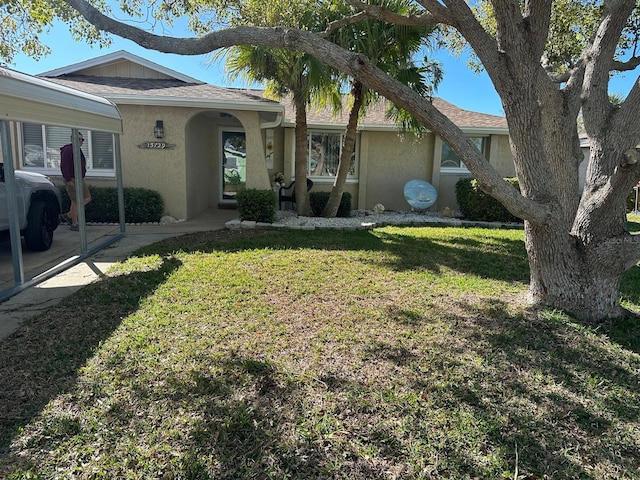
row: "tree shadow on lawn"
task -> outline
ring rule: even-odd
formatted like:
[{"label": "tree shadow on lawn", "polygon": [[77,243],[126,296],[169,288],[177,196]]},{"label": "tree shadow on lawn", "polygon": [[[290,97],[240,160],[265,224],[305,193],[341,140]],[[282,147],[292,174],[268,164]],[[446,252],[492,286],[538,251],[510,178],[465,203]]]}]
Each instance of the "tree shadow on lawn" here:
[{"label": "tree shadow on lawn", "polygon": [[[446,347],[451,357],[439,368],[461,370],[458,380],[441,386],[427,378],[417,380],[414,389],[437,394],[439,408],[450,408],[450,404],[457,405],[453,418],[461,412],[479,421],[484,428],[488,444],[484,448],[493,448],[511,458],[513,472],[517,466],[523,478],[609,478],[632,478],[640,471],[639,438],[640,402],[639,384],[640,360],[638,356],[620,349],[601,333],[570,322],[568,318],[560,320],[544,320],[539,314],[512,317],[502,300],[474,303],[460,301],[450,314],[450,321],[455,324],[455,341]],[[466,451],[460,449],[448,453],[454,462],[464,464],[468,459]],[[476,357],[475,370],[461,368],[458,359],[466,356]]]},{"label": "tree shadow on lawn", "polygon": [[[296,369],[282,356],[253,352],[251,346],[202,352],[202,357],[187,359],[190,369],[169,365],[154,372],[154,383],[138,377],[137,371],[117,371],[121,391],[110,392],[97,385],[98,396],[74,395],[70,411],[86,415],[64,430],[38,439],[37,446],[45,451],[73,451],[88,469],[101,461],[114,478],[136,469],[136,474],[148,478],[229,479],[262,478],[302,478],[368,480],[395,478],[501,478],[520,470],[519,478],[598,479],[632,478],[639,467],[637,429],[624,428],[639,422],[637,373],[640,360],[612,354],[605,339],[567,322],[547,321],[511,315],[500,300],[488,306],[460,300],[444,319],[427,318],[407,324],[404,319],[417,317],[413,312],[394,311],[400,333],[394,337],[351,345],[339,362],[324,355],[318,364]],[[435,324],[451,328],[448,335],[431,338],[428,333]],[[92,418],[108,404],[107,419]],[[102,426],[104,431],[92,432],[92,422]],[[152,462],[140,458],[151,451]],[[125,446],[134,439],[135,448]],[[428,342],[417,340],[425,334]]]},{"label": "tree shadow on lawn", "polygon": [[42,314],[28,321],[9,337],[0,342],[0,454],[6,453],[14,435],[35,416],[39,414],[49,401],[61,393],[73,388],[78,370],[95,352],[96,348],[117,329],[124,317],[137,310],[141,302],[161,284],[169,273],[179,268],[180,262],[173,258],[167,258],[153,269],[114,277],[106,277],[85,287]]},{"label": "tree shadow on lawn", "polygon": [[[529,280],[529,264],[523,240],[502,239],[494,238],[490,246],[481,241],[460,237],[446,241],[406,235],[382,229],[352,231],[330,230],[315,231],[293,230],[276,231],[270,230],[240,230],[205,232],[169,239],[139,250],[139,254],[170,254],[180,250],[186,253],[220,251],[235,252],[247,249],[296,249],[303,248],[329,250],[365,250],[391,254],[379,260],[395,271],[428,271],[437,273],[445,268],[487,279],[528,284]],[[617,320],[601,326],[602,331],[624,348],[640,353],[640,324],[635,318]],[[624,274],[620,290],[622,299],[640,306],[640,267],[636,266]],[[450,227],[430,226],[418,229],[441,229]]]},{"label": "tree shadow on lawn", "polygon": [[[190,396],[194,395],[202,400],[193,429],[189,435],[191,441],[181,462],[182,473],[189,478],[243,479],[250,478],[348,478],[353,480],[382,479],[389,478],[383,462],[375,462],[363,457],[354,446],[345,441],[346,432],[335,415],[339,413],[327,404],[325,412],[317,402],[322,402],[325,391],[334,387],[325,385],[322,377],[309,383],[290,377],[270,361],[241,355],[233,355],[221,361],[215,379],[206,371],[196,373],[195,381],[179,384],[179,390]],[[399,452],[391,451],[390,456],[397,456]],[[335,391],[343,390],[341,385]]]},{"label": "tree shadow on lawn", "polygon": [[[12,335],[0,342],[0,455],[7,454],[14,436],[35,417],[40,414],[49,401],[60,394],[72,389],[77,379],[77,372],[94,353],[97,347],[117,329],[123,318],[138,310],[140,303],[160,285],[164,282],[169,274],[179,268],[181,263],[174,257],[166,255],[160,264],[146,271],[104,278],[85,287],[39,316],[35,317],[26,323]],[[151,254],[172,252],[187,244],[192,246],[192,251],[201,251],[198,239],[199,234],[193,234],[186,241],[180,237],[145,247],[136,252],[132,257],[142,257]],[[211,244],[212,238],[223,240],[217,247],[232,251],[227,246],[228,240],[244,236],[254,237],[256,233],[243,231],[224,231],[200,234],[204,242]],[[240,245],[233,250],[245,248]]]},{"label": "tree shadow on lawn", "polygon": [[[378,337],[343,352],[359,357],[350,368],[330,367],[298,374],[261,353],[244,352],[228,353],[213,362],[196,362],[187,376],[171,371],[163,381],[136,386],[134,404],[112,400],[104,445],[116,445],[159,405],[169,404],[173,410],[189,409],[190,425],[170,426],[177,442],[156,445],[173,451],[165,468],[179,471],[184,478],[266,478],[266,472],[283,477],[373,479],[465,474],[489,479],[514,470],[517,447],[519,470],[539,478],[620,478],[640,467],[636,454],[640,441],[625,425],[638,423],[638,357],[614,351],[602,334],[585,331],[572,323],[510,314],[507,302],[467,299],[447,304],[443,319],[427,319],[422,312],[389,309],[388,313],[403,333],[394,344]],[[0,344],[0,397],[3,406],[0,454],[7,452],[12,436],[39,414],[50,399],[77,388],[77,371],[128,315],[181,264],[173,257],[151,270],[102,280],[86,287]],[[288,232],[281,248],[367,249],[391,253],[398,258],[389,268],[426,268],[410,252],[417,248],[437,255],[427,268],[469,268],[477,275],[520,281],[521,273],[496,273],[495,266],[518,254],[519,242],[504,242],[508,253],[488,253],[478,267],[446,258],[448,253],[464,254],[456,248],[426,240],[369,232],[325,233],[321,236]],[[245,248],[277,248],[280,233],[237,235],[233,244],[226,244],[228,237],[201,235],[202,243],[177,239],[145,248],[139,255],[173,252],[188,243],[191,251],[235,251]],[[73,445],[87,424],[74,420],[55,435],[40,439],[43,452]],[[418,348],[412,339],[442,322],[452,330],[447,338],[426,348]],[[401,370],[389,383],[364,380],[356,367],[363,362],[377,371],[379,365]],[[123,385],[140,383],[133,372],[117,372]],[[96,397],[77,399],[84,412],[95,410]],[[592,473],[594,468],[610,468],[609,476]]]}]

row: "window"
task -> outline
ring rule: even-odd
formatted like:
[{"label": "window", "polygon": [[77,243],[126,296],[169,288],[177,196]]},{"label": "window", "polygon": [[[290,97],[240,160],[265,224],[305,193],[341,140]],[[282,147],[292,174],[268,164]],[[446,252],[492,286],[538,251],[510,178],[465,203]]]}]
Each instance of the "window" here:
[{"label": "window", "polygon": [[[344,137],[342,133],[310,132],[308,139],[308,176],[313,177],[323,176],[326,177],[334,177],[337,173]],[[356,153],[352,154],[348,177],[355,177],[357,173]],[[357,144],[355,149],[357,152]]]},{"label": "window", "polygon": [[[464,164],[458,156],[447,144],[443,142],[442,145],[441,170],[467,170]],[[476,146],[486,159],[488,158],[489,144],[489,137],[468,137]]]},{"label": "window", "polygon": [[115,170],[114,163],[114,143],[113,134],[104,132],[90,132],[89,141],[91,154],[87,157],[88,169],[90,168],[95,171],[113,172]]},{"label": "window", "polygon": [[[60,164],[60,148],[70,142],[71,134],[71,128],[22,123],[22,137],[23,143],[22,162],[24,167],[49,173],[59,174]],[[114,151],[114,141],[112,133],[100,132],[82,131],[85,141],[81,148],[87,160],[87,174],[95,176],[106,175],[113,175],[115,170]]]}]

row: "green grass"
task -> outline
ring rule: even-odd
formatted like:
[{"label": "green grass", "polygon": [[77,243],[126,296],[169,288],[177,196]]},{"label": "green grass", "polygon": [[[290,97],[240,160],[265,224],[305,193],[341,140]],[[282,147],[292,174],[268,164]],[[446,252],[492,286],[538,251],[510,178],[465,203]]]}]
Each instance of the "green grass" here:
[{"label": "green grass", "polygon": [[[598,328],[587,328],[558,312],[529,310],[523,301],[527,289],[528,269],[522,230],[390,227],[371,231],[216,232],[188,236],[147,247],[113,269],[110,276],[77,292],[0,344],[0,477],[12,479],[89,478],[168,479],[427,479],[432,478],[609,479],[640,478],[640,328],[636,322],[619,320]],[[636,266],[626,277],[622,291],[626,306],[638,310],[639,270]]]},{"label": "green grass", "polygon": [[627,224],[630,232],[632,233],[636,233],[640,232],[640,214],[637,214],[633,212],[627,214]]}]

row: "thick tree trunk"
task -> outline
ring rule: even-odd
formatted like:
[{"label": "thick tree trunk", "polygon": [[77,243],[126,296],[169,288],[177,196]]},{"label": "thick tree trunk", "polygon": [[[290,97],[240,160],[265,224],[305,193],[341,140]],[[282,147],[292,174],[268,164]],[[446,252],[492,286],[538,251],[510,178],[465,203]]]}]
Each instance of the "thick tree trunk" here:
[{"label": "thick tree trunk", "polygon": [[549,306],[569,313],[586,322],[595,322],[603,319],[623,317],[626,312],[619,304],[619,290],[622,271],[602,268],[603,262],[608,263],[580,239],[552,226],[534,226],[526,221],[526,246],[529,257],[530,271],[530,282],[529,295],[532,303]]}]

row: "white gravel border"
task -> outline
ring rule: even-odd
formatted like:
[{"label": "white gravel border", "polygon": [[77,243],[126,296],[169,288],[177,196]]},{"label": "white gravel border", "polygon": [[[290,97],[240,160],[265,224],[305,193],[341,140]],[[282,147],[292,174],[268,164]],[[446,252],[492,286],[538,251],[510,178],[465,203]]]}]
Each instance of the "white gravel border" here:
[{"label": "white gravel border", "polygon": [[368,211],[359,210],[353,211],[351,217],[340,217],[332,218],[299,216],[293,211],[277,211],[277,220],[273,223],[263,223],[251,221],[242,221],[238,219],[230,220],[225,224],[227,229],[250,228],[264,228],[279,229],[283,228],[308,230],[323,229],[363,230],[389,226],[420,226],[435,225],[440,226],[444,225],[462,227],[505,228],[523,228],[523,224],[513,223],[487,222],[475,222],[467,221],[456,218],[444,217],[432,212],[417,212],[409,211],[405,212],[387,211],[378,215]]}]

